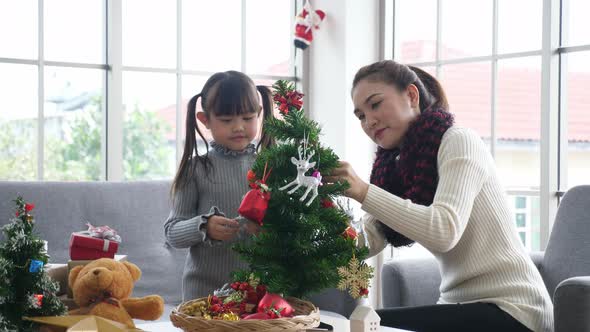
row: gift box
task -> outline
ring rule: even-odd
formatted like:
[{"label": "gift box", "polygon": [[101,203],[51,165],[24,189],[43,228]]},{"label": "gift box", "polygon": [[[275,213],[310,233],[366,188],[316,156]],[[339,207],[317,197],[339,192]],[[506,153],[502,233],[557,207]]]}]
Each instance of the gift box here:
[{"label": "gift box", "polygon": [[57,316],[35,317],[23,317],[23,319],[42,324],[40,331],[61,332],[116,332],[139,331],[144,331],[136,328],[129,328],[125,325],[105,318],[92,315],[73,315],[69,316]]},{"label": "gift box", "polygon": [[92,260],[102,258],[114,258],[115,255],[118,249],[119,243],[115,241],[93,237],[82,233],[72,233],[69,246],[70,250],[70,258],[73,260]]}]

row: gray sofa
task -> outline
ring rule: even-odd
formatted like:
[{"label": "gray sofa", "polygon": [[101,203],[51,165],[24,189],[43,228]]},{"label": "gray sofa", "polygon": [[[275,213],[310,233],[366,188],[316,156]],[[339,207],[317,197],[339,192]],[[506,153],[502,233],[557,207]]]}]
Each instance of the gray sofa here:
[{"label": "gray sofa", "polygon": [[[134,296],[142,296],[152,294],[159,294],[166,300],[166,312],[161,319],[167,320],[169,311],[181,301],[181,278],[187,251],[174,249],[166,245],[164,235],[163,224],[170,211],[170,181],[120,182],[14,182],[0,181],[0,226],[6,224],[14,213],[14,200],[17,194],[22,195],[26,201],[34,203],[36,207],[33,212],[36,222],[36,228],[41,237],[48,241],[48,252],[53,263],[66,263],[69,258],[69,239],[72,232],[86,229],[86,221],[96,225],[108,225],[117,230],[123,239],[118,253],[128,255],[128,260],[138,265],[143,271],[142,277],[137,283],[134,290]],[[337,290],[328,290],[323,294],[313,297],[312,301],[321,308],[348,316],[356,306],[355,301],[344,293]]]},{"label": "gray sofa", "polygon": [[[553,296],[556,332],[590,332],[590,185],[573,187],[563,197],[560,204],[546,251],[531,253],[531,257],[541,274],[548,290]],[[403,307],[435,304],[439,297],[440,273],[436,261],[432,258],[422,258],[418,259],[403,259],[387,262],[382,269],[382,285],[383,307]]]}]

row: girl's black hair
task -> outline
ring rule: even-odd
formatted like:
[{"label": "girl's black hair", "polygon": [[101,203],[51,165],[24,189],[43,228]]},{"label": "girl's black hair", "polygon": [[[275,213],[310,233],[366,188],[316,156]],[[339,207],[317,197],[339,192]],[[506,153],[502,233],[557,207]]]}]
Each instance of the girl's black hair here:
[{"label": "girl's black hair", "polygon": [[[176,175],[172,185],[172,195],[174,195],[194,178],[197,164],[201,164],[207,173],[211,165],[207,151],[203,156],[198,153],[196,134],[200,136],[204,143],[208,152],[210,146],[198,126],[196,117],[198,100],[200,99],[203,112],[208,118],[212,113],[216,116],[238,115],[259,112],[259,104],[258,91],[262,98],[263,118],[265,120],[273,117],[273,107],[272,94],[269,88],[265,86],[256,86],[248,76],[238,71],[227,71],[214,74],[207,80],[201,92],[190,99],[187,106],[186,126],[186,135],[183,155]],[[266,148],[275,142],[263,131],[257,149]]]}]

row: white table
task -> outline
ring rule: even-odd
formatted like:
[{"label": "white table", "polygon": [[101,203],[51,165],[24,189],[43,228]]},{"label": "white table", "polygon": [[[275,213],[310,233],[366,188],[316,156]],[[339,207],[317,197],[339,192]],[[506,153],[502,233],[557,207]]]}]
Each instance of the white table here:
[{"label": "white table", "polygon": [[[349,320],[341,317],[343,316],[326,311],[320,311],[321,317],[321,321],[334,327],[334,332],[350,332]],[[146,331],[159,332],[180,332],[181,330],[173,326],[171,322],[158,322],[156,323],[151,323],[137,324],[137,327],[141,329]],[[386,327],[381,327],[381,332],[408,332],[410,331],[398,329]]]}]

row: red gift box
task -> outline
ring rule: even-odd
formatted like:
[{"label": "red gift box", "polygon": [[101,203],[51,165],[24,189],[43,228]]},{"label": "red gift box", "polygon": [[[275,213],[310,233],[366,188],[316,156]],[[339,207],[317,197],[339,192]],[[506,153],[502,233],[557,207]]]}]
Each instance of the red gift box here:
[{"label": "red gift box", "polygon": [[69,246],[70,250],[70,258],[73,260],[92,260],[102,258],[114,258],[115,255],[118,249],[119,243],[114,241],[93,237],[85,234],[77,233],[72,233]]}]

